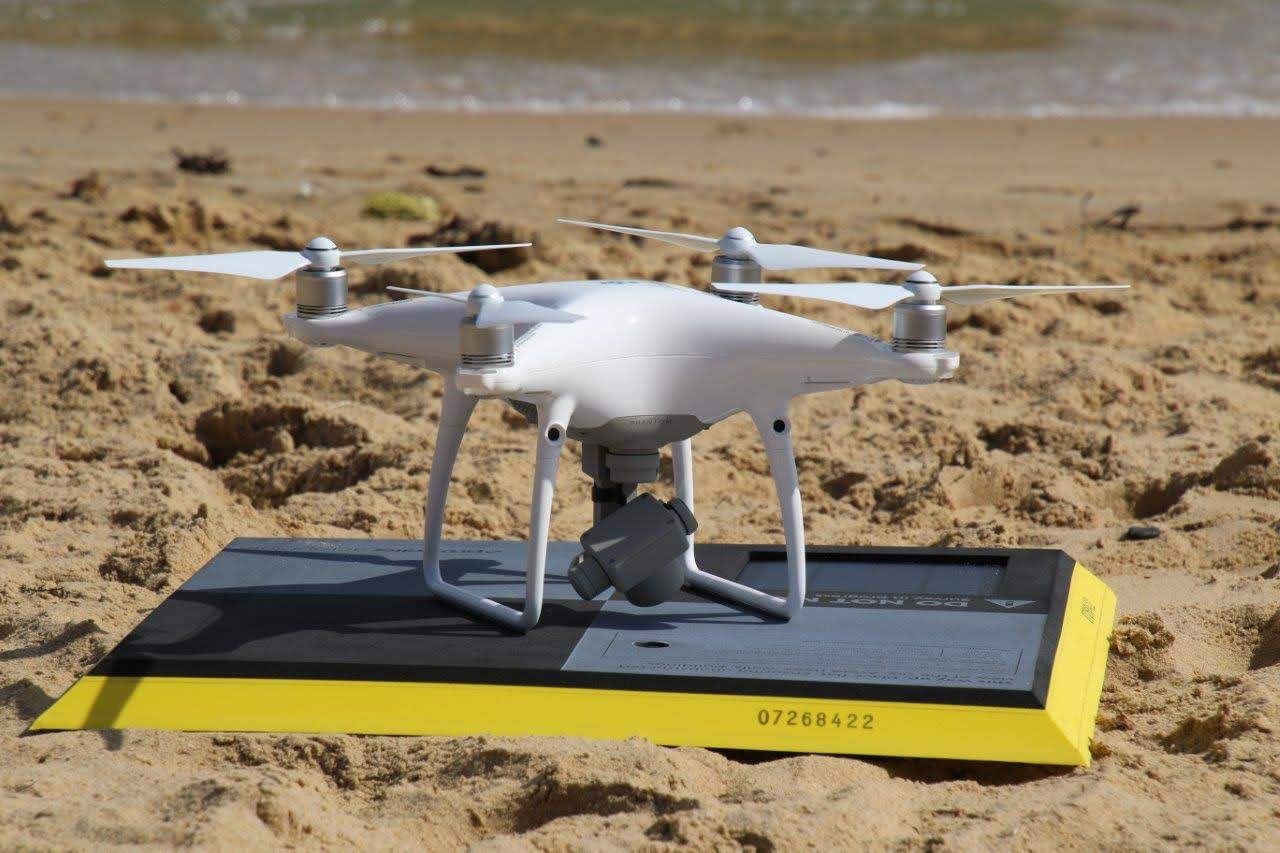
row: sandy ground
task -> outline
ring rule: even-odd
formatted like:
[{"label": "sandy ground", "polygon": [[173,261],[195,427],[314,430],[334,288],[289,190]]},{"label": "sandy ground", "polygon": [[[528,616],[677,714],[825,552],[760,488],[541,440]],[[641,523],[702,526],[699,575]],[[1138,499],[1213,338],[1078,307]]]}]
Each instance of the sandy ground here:
[{"label": "sandy ground", "polygon": [[[1151,847],[1280,848],[1280,198],[1275,160],[1280,122],[1211,120],[825,122],[609,117],[446,116],[8,102],[0,132],[0,847],[98,848],[112,845],[602,847],[832,848]],[[963,358],[955,381],[923,389],[891,383],[800,400],[795,429],[812,543],[1062,546],[1118,591],[1120,614],[1090,770],[811,756],[757,756],[567,739],[401,738],[215,735],[125,731],[21,735],[31,719],[234,535],[417,535],[441,386],[437,376],[347,350],[304,351],[284,336],[277,316],[291,309],[292,283],[105,271],[102,257],[297,245],[322,232],[349,246],[399,245],[434,228],[361,216],[367,193],[396,187],[429,193],[459,219],[455,231],[534,237],[533,257],[492,276],[453,256],[353,276],[359,305],[377,301],[386,282],[451,290],[477,283],[627,275],[703,284],[709,264],[672,246],[644,245],[553,224],[558,215],[713,233],[743,221],[765,239],[924,259],[944,281],[1132,282],[1130,293],[953,309],[950,342]],[[523,538],[534,436],[499,403],[481,405],[456,475],[445,532],[452,537]],[[775,541],[781,538],[763,454],[741,416],[696,440],[702,530],[710,541]],[[552,535],[574,539],[590,517],[588,483],[571,458],[562,465]],[[224,147],[235,162],[225,177],[176,172],[171,147]],[[884,337],[890,317],[815,302],[787,308]],[[430,179],[426,165],[481,165],[484,179]],[[1141,206],[1126,229],[1081,226],[1129,204]],[[1133,523],[1158,525],[1156,540],[1124,541]]]}]

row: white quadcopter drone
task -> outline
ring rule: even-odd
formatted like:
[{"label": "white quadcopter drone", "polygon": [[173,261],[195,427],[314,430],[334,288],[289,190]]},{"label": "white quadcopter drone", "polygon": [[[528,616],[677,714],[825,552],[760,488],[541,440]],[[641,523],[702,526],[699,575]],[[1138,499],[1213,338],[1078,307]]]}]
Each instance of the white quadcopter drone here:
[{"label": "white quadcopter drone", "polygon": [[[715,253],[710,292],[643,280],[564,281],[503,287],[481,284],[469,292],[447,294],[391,287],[417,297],[348,311],[345,262],[376,264],[434,254],[520,247],[530,244],[345,251],[326,238],[313,239],[301,252],[265,251],[107,261],[109,267],[221,273],[269,280],[296,273],[297,309],[283,318],[289,334],[310,345],[342,345],[421,366],[442,375],[446,386],[426,498],[423,570],[430,591],[459,608],[522,633],[536,626],[541,614],[551,505],[561,449],[570,437],[583,444],[583,468],[594,480],[595,525],[582,536],[583,551],[568,570],[577,594],[590,599],[613,586],[637,605],[659,604],[685,586],[786,620],[798,613],[806,599],[805,533],[788,413],[793,397],[894,379],[911,384],[935,383],[953,376],[960,357],[945,348],[946,302],[969,305],[1027,295],[1121,289],[1127,285],[1040,286],[974,285],[942,287],[921,265],[790,245],[761,244],[744,228],[732,228],[721,239],[568,220],[561,221]],[[538,426],[523,611],[458,587],[442,578],[438,561],[449,480],[470,415],[480,398],[504,399]],[[750,414],[764,442],[781,510],[787,557],[788,593],[784,599],[698,569],[694,553],[692,436],[740,411]],[[894,307],[894,334],[891,343],[759,305],[760,294],[819,299],[875,310]],[[910,272],[903,283],[764,284],[763,270],[859,268]],[[657,480],[660,448],[671,445],[677,499],[663,504],[636,487]]]}]

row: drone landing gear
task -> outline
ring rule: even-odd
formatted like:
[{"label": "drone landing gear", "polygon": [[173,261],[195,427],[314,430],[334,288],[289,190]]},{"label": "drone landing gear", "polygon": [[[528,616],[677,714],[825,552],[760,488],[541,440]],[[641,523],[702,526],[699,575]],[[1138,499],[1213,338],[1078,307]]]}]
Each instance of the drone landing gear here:
[{"label": "drone landing gear", "polygon": [[[538,407],[539,432],[526,557],[525,603],[522,612],[450,583],[441,576],[439,562],[445,505],[452,472],[476,400],[449,386],[445,393],[427,493],[424,529],[423,572],[429,591],[460,609],[518,632],[527,632],[539,622],[542,606],[551,508],[561,449],[566,439],[572,404],[556,398]],[[684,583],[693,589],[786,620],[800,611],[805,597],[805,541],[799,488],[788,418],[785,409],[751,413],[767,452],[781,510],[787,557],[788,591],[785,599],[700,570],[693,549],[695,522],[687,518],[688,547],[682,554]],[[613,481],[595,474],[596,522],[627,504],[635,488],[635,481]],[[672,444],[674,476],[677,496],[691,513],[694,499],[692,446],[689,438]]]},{"label": "drone landing gear", "polygon": [[[784,408],[779,412],[753,412],[751,416],[759,431],[767,453],[781,511],[787,558],[788,592],[784,599],[703,571],[697,567],[694,551],[694,534],[689,535],[689,548],[685,553],[685,582],[690,588],[784,619],[789,619],[799,612],[804,603],[806,587],[805,543],[801,501],[793,449],[790,437],[790,421]],[[691,438],[672,444],[673,470],[677,496],[692,510],[694,506],[693,459]]]},{"label": "drone landing gear", "polygon": [[431,592],[462,610],[520,632],[527,631],[537,624],[541,613],[551,508],[561,449],[566,439],[571,407],[564,399],[556,399],[538,407],[539,432],[532,498],[529,537],[527,547],[525,600],[522,612],[462,588],[442,579],[439,563],[445,505],[452,472],[469,418],[477,401],[446,383],[436,446],[429,477],[424,528],[423,570],[427,585]]}]

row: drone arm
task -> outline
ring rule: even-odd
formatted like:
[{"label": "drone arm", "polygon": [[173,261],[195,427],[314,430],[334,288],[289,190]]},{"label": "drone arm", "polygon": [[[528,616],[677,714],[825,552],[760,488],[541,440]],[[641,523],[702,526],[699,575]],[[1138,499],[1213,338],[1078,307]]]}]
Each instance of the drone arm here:
[{"label": "drone arm", "polygon": [[[795,616],[803,606],[806,584],[805,547],[802,509],[793,449],[790,438],[791,425],[785,406],[762,408],[751,413],[763,440],[778,494],[787,552],[788,594],[784,600],[747,586],[703,571],[697,567],[693,549],[693,535],[689,537],[690,547],[685,556],[685,581],[692,587],[744,606],[786,619]],[[678,497],[693,509],[693,471],[691,439],[673,444],[673,471]]]},{"label": "drone arm", "polygon": [[434,595],[467,612],[521,633],[530,629],[539,621],[542,603],[550,514],[560,453],[571,411],[568,401],[559,399],[539,408],[539,439],[535,472],[527,556],[525,606],[522,612],[454,585],[441,576],[439,561],[445,504],[452,472],[467,424],[477,401],[449,383],[444,397],[436,447],[434,452],[427,494],[424,533],[423,571],[427,586]]}]

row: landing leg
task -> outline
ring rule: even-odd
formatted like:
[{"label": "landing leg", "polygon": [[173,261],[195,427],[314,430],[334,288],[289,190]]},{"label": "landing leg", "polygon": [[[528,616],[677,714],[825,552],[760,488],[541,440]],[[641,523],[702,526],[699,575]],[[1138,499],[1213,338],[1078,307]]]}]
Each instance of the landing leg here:
[{"label": "landing leg", "polygon": [[521,632],[531,629],[539,621],[542,604],[550,514],[561,449],[565,441],[571,408],[565,401],[555,400],[539,407],[539,433],[526,560],[526,588],[523,612],[463,589],[444,580],[440,574],[439,557],[445,504],[451,475],[468,421],[476,403],[475,399],[464,395],[450,384],[446,390],[427,492],[424,531],[423,569],[426,582],[432,593],[467,612]]},{"label": "landing leg", "polygon": [[[797,614],[803,606],[806,586],[805,546],[802,509],[793,449],[790,438],[791,424],[785,409],[751,412],[766,449],[781,509],[788,565],[788,593],[785,600],[703,571],[697,568],[693,546],[695,537],[689,536],[690,547],[685,556],[685,580],[689,587],[787,620]],[[677,496],[693,509],[693,463],[691,439],[672,444],[674,474]]]}]

